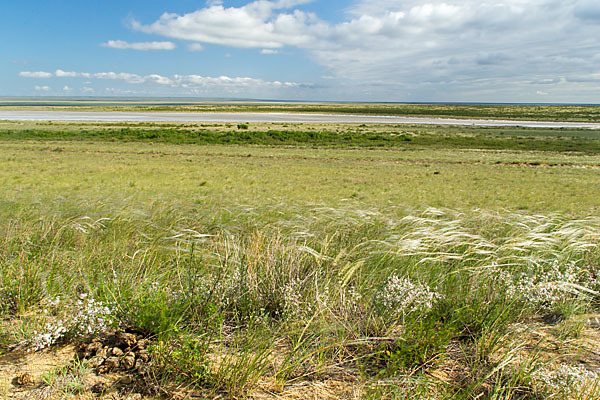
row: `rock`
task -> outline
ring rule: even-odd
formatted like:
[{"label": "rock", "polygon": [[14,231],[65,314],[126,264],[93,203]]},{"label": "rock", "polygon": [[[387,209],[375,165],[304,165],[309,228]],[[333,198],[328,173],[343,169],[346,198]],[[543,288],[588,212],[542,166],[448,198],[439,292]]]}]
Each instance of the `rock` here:
[{"label": "rock", "polygon": [[127,348],[127,347],[131,348],[135,346],[137,342],[137,339],[135,335],[129,333],[121,332],[117,334],[117,336],[116,345],[122,348]]},{"label": "rock", "polygon": [[106,358],[108,355],[108,347],[105,346],[98,350],[96,354],[97,357]]},{"label": "rock", "polygon": [[28,372],[24,372],[19,374],[13,379],[13,383],[18,386],[23,386],[27,385],[34,384],[34,379],[32,375]]},{"label": "rock", "polygon": [[143,350],[147,349],[149,342],[149,340],[147,339],[142,339],[137,341],[137,347],[139,350]]},{"label": "rock", "polygon": [[86,346],[84,355],[87,359],[97,354],[98,352],[102,350],[102,343],[98,342],[92,342]]},{"label": "rock", "polygon": [[119,357],[123,356],[124,353],[123,352],[119,347],[115,347],[110,350],[110,355],[114,357]]},{"label": "rock", "polygon": [[107,371],[111,371],[114,370],[118,368],[120,364],[120,359],[117,357],[110,357],[105,360],[104,365],[105,366]]},{"label": "rock", "polygon": [[137,357],[143,361],[146,362],[148,362],[150,358],[149,352],[146,350],[141,350],[137,353]]},{"label": "rock", "polygon": [[104,357],[96,356],[88,360],[88,366],[91,368],[97,368],[99,367],[104,363],[105,359]]},{"label": "rock", "polygon": [[99,382],[95,384],[90,388],[90,392],[98,394],[99,393],[104,393],[106,390],[106,384],[102,382]]},{"label": "rock", "polygon": [[126,370],[132,369],[135,365],[135,361],[136,361],[134,353],[131,352],[126,354],[121,361],[121,368],[122,368]]}]

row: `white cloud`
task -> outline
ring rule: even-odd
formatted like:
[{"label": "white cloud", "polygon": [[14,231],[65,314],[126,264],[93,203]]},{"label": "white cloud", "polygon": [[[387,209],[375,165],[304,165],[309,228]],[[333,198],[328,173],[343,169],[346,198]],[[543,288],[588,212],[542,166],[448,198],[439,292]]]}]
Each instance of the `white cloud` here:
[{"label": "white cloud", "polygon": [[266,55],[270,55],[277,54],[278,52],[277,50],[269,49],[262,49],[261,52],[261,54]]},{"label": "white cloud", "polygon": [[161,85],[173,85],[174,81],[171,79],[167,77],[156,74],[152,74],[147,76],[143,79],[146,81],[150,81]]},{"label": "white cloud", "polygon": [[265,81],[260,79],[245,77],[230,77],[226,76],[212,77],[207,77],[199,75],[175,75],[172,80],[174,85],[181,87],[216,88],[242,89],[247,88],[291,88],[300,86],[298,83],[273,81]]},{"label": "white cloud", "polygon": [[158,34],[167,37],[206,43],[211,43],[243,48],[278,48],[287,45],[309,45],[315,37],[311,30],[317,31],[325,26],[315,15],[296,10],[290,13],[278,13],[277,10],[287,9],[310,1],[304,0],[285,0],[273,1],[257,0],[239,8],[233,7],[225,8],[221,3],[209,3],[209,6],[188,14],[180,15],[172,13],[165,13],[156,21],[148,26],[134,20],[132,24],[133,29],[147,33]]},{"label": "white cloud", "polygon": [[144,83],[147,79],[137,74],[127,73],[103,72],[98,73],[88,74],[91,77],[99,79],[120,80],[125,81],[129,83]]},{"label": "white cloud", "polygon": [[204,46],[199,43],[192,43],[187,46],[188,51],[197,52],[202,51],[204,50]]},{"label": "white cloud", "polygon": [[[195,74],[183,75],[164,76],[159,74],[150,74],[144,76],[132,73],[118,72],[99,72],[95,73],[83,72],[66,72],[60,69],[53,73],[39,73],[45,76],[59,78],[88,78],[102,80],[122,81],[128,84],[139,85],[156,85],[160,87],[167,87],[174,90],[178,89],[211,91],[218,90],[230,93],[240,93],[246,90],[255,90],[259,92],[266,89],[271,90],[298,88],[304,86],[294,82],[269,81],[261,79],[248,77],[230,77],[226,76],[210,77]],[[95,90],[90,87],[84,87],[82,92],[92,94]],[[110,91],[124,93],[128,90],[119,88],[110,88]],[[68,86],[64,86],[63,90],[68,91],[72,90]],[[47,90],[42,87],[36,86],[36,90]],[[89,80],[83,84],[92,84]],[[138,91],[135,93],[142,93]]]},{"label": "white cloud", "polygon": [[66,84],[63,88],[63,91],[67,92],[71,92],[72,90],[73,89],[68,86]]},{"label": "white cloud", "polygon": [[84,77],[89,78],[91,74],[87,73],[69,72],[58,69],[58,70],[55,71],[54,76],[59,77]]},{"label": "white cloud", "polygon": [[95,90],[93,88],[89,87],[83,87],[82,90],[83,93],[88,94],[94,94],[95,92]]},{"label": "white cloud", "polygon": [[37,85],[33,88],[37,91],[50,91],[50,87],[48,86],[39,86]]},{"label": "white cloud", "polygon": [[29,78],[50,78],[54,75],[51,73],[40,71],[36,72],[24,71],[19,73],[19,76]]},{"label": "white cloud", "polygon": [[[536,81],[551,79],[563,93],[575,93],[583,86],[576,86],[574,81],[593,80],[600,61],[597,39],[600,35],[600,2],[596,0],[494,0],[357,0],[346,10],[345,19],[336,23],[324,21],[316,15],[296,8],[307,1],[278,1],[256,0],[239,7],[224,7],[221,1],[209,1],[207,6],[186,14],[165,13],[156,21],[146,24],[134,20],[132,29],[166,37],[234,47],[259,48],[263,54],[287,46],[300,48],[325,69],[331,85],[351,87],[352,98],[364,96],[397,100],[480,100],[507,99],[511,101],[526,100],[517,96],[536,92]],[[337,96],[341,91],[333,89]]]},{"label": "white cloud", "polygon": [[119,40],[109,40],[108,42],[100,44],[103,47],[118,49],[129,49],[145,51],[152,50],[172,50],[176,48],[175,44],[169,41],[165,41],[157,42],[159,41],[147,42],[136,42],[130,43],[125,41]]}]

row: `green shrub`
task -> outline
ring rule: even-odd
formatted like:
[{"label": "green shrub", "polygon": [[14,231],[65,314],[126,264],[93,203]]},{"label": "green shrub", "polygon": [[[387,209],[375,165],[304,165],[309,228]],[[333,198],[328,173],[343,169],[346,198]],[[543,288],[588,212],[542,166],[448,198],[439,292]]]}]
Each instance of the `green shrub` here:
[{"label": "green shrub", "polygon": [[152,355],[153,365],[157,372],[162,378],[182,383],[186,383],[201,386],[208,383],[210,378],[210,373],[209,362],[207,358],[207,353],[208,349],[207,345],[196,338],[187,335],[183,335],[177,338],[173,338],[167,341],[159,341],[150,349]]}]

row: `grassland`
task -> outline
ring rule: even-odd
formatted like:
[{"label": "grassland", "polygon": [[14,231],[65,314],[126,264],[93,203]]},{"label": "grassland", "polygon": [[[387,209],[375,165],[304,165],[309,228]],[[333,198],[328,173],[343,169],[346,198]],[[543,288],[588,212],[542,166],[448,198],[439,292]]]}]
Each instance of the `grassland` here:
[{"label": "grassland", "polygon": [[[233,125],[4,123],[0,124],[0,357],[0,397],[21,398],[40,392],[58,399],[91,396],[92,383],[106,382],[106,396],[124,397],[134,392],[154,396],[245,398],[488,399],[598,399],[600,267],[600,200],[600,159],[597,131],[452,127],[252,124],[246,129]],[[27,391],[17,391],[4,372],[9,358],[57,357],[72,343],[88,344],[117,328],[148,339],[149,363],[134,369],[115,368],[110,376],[94,367],[100,355],[49,371],[30,370],[36,383]]]}]

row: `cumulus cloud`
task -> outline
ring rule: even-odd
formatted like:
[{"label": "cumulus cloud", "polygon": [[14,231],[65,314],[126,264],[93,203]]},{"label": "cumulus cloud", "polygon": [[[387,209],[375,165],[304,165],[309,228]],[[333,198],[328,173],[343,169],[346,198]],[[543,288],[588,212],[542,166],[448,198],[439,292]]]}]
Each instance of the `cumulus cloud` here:
[{"label": "cumulus cloud", "polygon": [[[238,48],[252,48],[263,54],[279,54],[286,47],[294,47],[306,53],[310,59],[321,66],[331,90],[313,87],[316,93],[324,93],[326,98],[355,99],[486,101],[526,101],[525,96],[539,92],[575,96],[581,92],[598,102],[600,53],[597,39],[600,35],[600,2],[595,0],[353,0],[336,22],[326,21],[303,6],[311,0],[247,0],[245,5],[227,6],[220,0],[208,0],[196,11],[179,14],[166,12],[153,21],[132,21],[132,29],[168,39],[187,40],[187,51],[202,51],[207,43]],[[287,88],[302,89],[303,85],[282,83],[275,80],[237,77],[206,77],[198,75],[144,75],[110,72],[93,73],[58,71],[52,72],[21,72],[20,76],[26,78],[78,78],[112,80],[137,85],[146,84],[154,87],[187,89],[228,88],[232,91],[247,87],[272,89]],[[143,50],[175,48],[171,41],[131,43],[119,40],[112,40],[102,44],[106,47]]]},{"label": "cumulus cloud", "polygon": [[173,84],[181,87],[222,88],[236,89],[251,88],[255,89],[260,88],[292,88],[301,86],[297,83],[291,82],[267,81],[260,79],[245,77],[230,77],[226,76],[212,77],[207,77],[199,75],[175,75],[173,78]]},{"label": "cumulus cloud", "polygon": [[58,69],[59,70],[56,70],[53,76],[60,77],[68,77],[66,78],[73,77],[82,77],[89,78],[90,74],[89,73],[85,73],[73,72],[71,71],[69,72]]},{"label": "cumulus cloud", "polygon": [[[164,76],[159,74],[140,75],[132,73],[120,72],[98,72],[94,73],[86,72],[67,72],[60,69],[54,73],[46,72],[37,72],[36,76],[52,77],[59,78],[89,78],[103,80],[123,81],[129,84],[139,85],[144,84],[156,85],[176,89],[198,89],[209,90],[216,89],[234,92],[246,90],[275,89],[286,89],[302,87],[303,85],[293,82],[268,81],[262,79],[247,77],[230,77],[226,76],[210,77],[195,74],[183,75]],[[92,93],[93,88],[85,87],[82,90],[87,93]],[[62,89],[66,91],[71,90],[67,85]],[[28,76],[31,74],[26,74],[21,76]],[[84,82],[88,84],[92,82]]]},{"label": "cumulus cloud", "polygon": [[20,72],[19,76],[31,78],[50,78],[54,77],[63,78],[93,78],[100,79],[123,80],[132,83],[142,83],[146,81],[146,78],[136,74],[128,73],[102,72],[97,73],[66,71],[59,69],[54,72]]},{"label": "cumulus cloud", "polygon": [[91,73],[91,77],[99,79],[122,80],[131,83],[144,83],[147,79],[137,74],[129,73],[125,73],[105,72],[101,72],[92,74]]},{"label": "cumulus cloud", "polygon": [[199,43],[192,43],[187,46],[188,51],[197,52],[202,51],[204,50],[204,46]]},{"label": "cumulus cloud", "polygon": [[287,45],[309,45],[315,38],[315,34],[321,29],[325,28],[325,24],[313,14],[297,10],[290,12],[277,12],[308,2],[307,0],[286,0],[272,1],[258,0],[241,7],[224,7],[220,2],[210,3],[208,7],[200,9],[191,13],[180,15],[172,13],[165,13],[154,23],[147,25],[143,24],[136,20],[132,22],[133,29],[147,33],[156,34],[172,38],[224,45],[242,48],[278,48]]},{"label": "cumulus cloud", "polygon": [[50,89],[50,87],[48,86],[39,86],[37,85],[33,88],[37,91],[49,91]]},{"label": "cumulus cloud", "polygon": [[136,42],[130,43],[125,41],[119,40],[109,40],[108,42],[100,44],[103,47],[118,49],[129,49],[145,51],[152,50],[172,50],[176,48],[176,45],[172,42],[168,41],[164,41],[142,42]]},{"label": "cumulus cloud", "polygon": [[[327,75],[339,80],[339,85],[354,85],[357,93],[383,94],[386,98],[403,99],[436,99],[441,100],[482,99],[494,93],[505,95],[537,92],[537,80],[554,79],[544,85],[555,85],[565,91],[572,79],[593,79],[599,61],[597,39],[600,35],[600,2],[596,0],[427,0],[355,0],[347,10],[341,22],[329,22],[299,7],[308,1],[283,0],[278,1],[256,0],[239,7],[225,7],[221,1],[209,1],[205,7],[186,14],[165,13],[152,23],[133,22],[132,29],[171,38],[243,48],[259,48],[264,55],[288,45],[302,49],[315,61],[326,69]],[[571,93],[580,87],[571,86]]]},{"label": "cumulus cloud", "polygon": [[52,73],[45,72],[41,71],[33,72],[28,71],[24,71],[19,73],[19,76],[29,78],[50,78],[53,76]]}]

